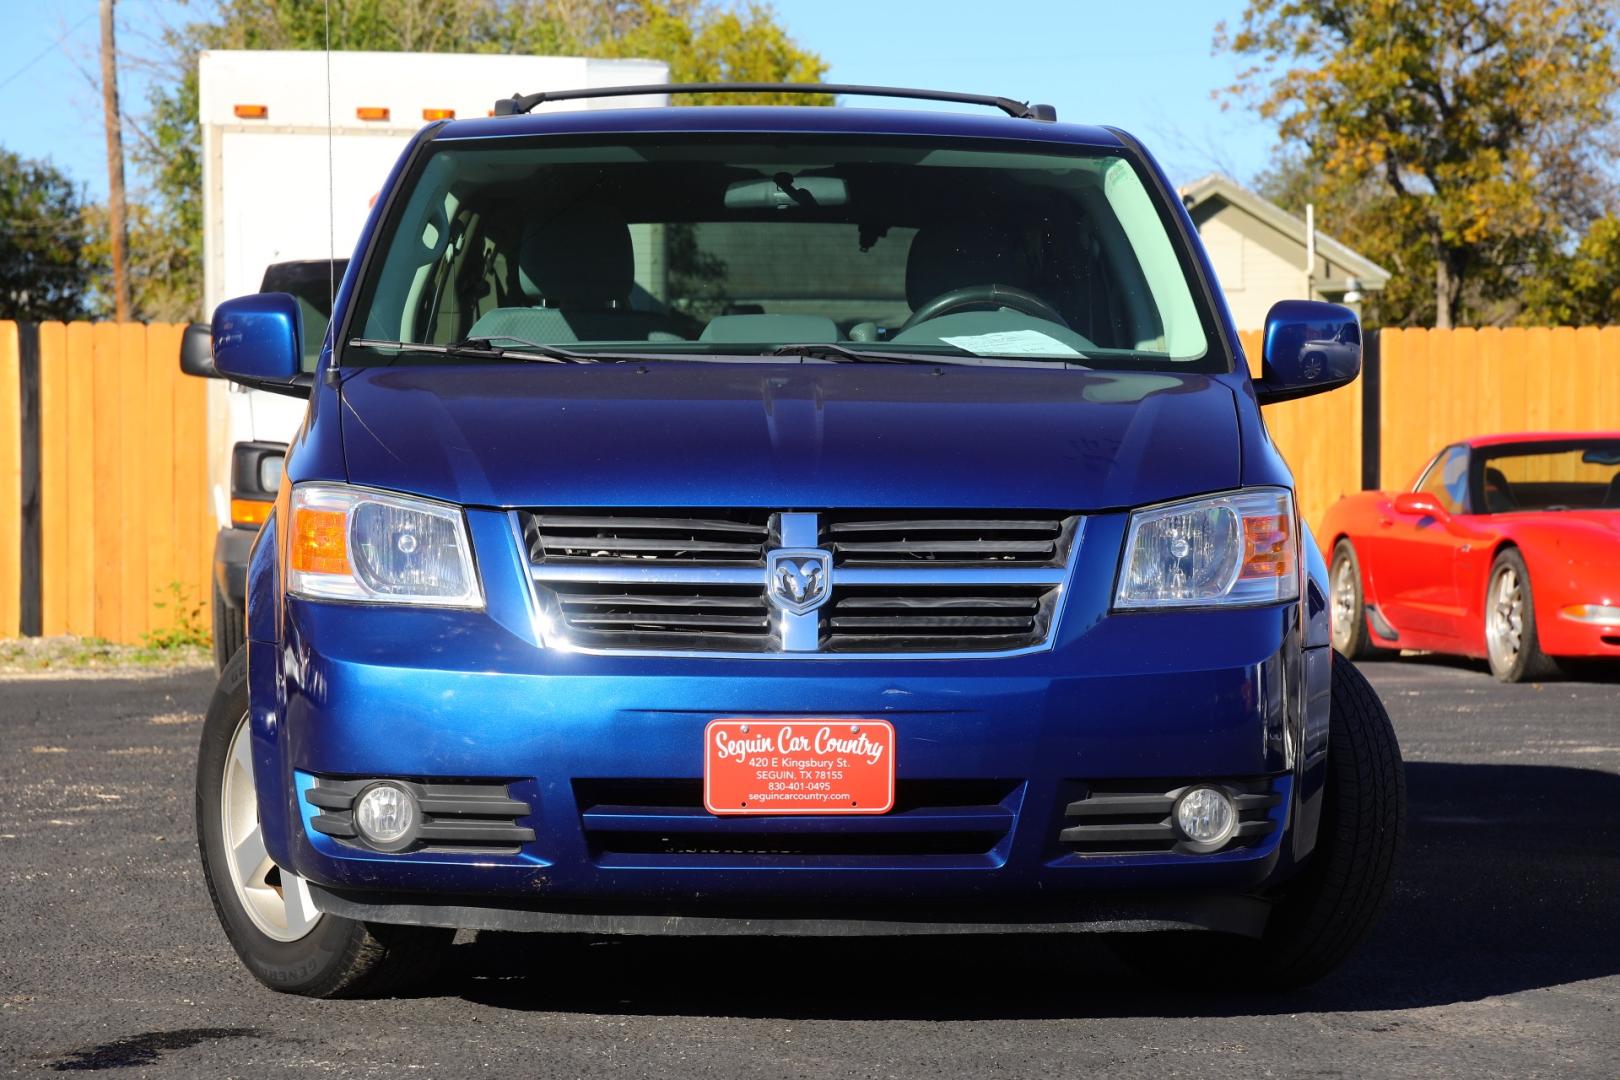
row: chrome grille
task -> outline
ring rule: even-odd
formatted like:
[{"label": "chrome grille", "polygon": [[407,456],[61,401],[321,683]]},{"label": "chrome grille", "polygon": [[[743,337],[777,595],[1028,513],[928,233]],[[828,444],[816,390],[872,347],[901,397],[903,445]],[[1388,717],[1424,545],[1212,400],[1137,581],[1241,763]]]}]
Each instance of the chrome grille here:
[{"label": "chrome grille", "polygon": [[822,619],[828,631],[822,647],[833,652],[887,651],[902,649],[950,651],[991,651],[1018,648],[1042,637],[1055,591],[1046,585],[1026,586],[850,586],[836,589]]},{"label": "chrome grille", "polygon": [[524,536],[532,562],[610,562],[653,561],[684,564],[729,563],[760,563],[768,536],[768,514],[752,511],[641,511],[541,512],[524,515]]},{"label": "chrome grille", "polygon": [[770,635],[770,609],[761,589],[749,586],[701,586],[650,584],[629,586],[589,582],[559,582],[550,586],[571,641],[584,646],[666,648],[734,648],[758,652],[767,646]]},{"label": "chrome grille", "polygon": [[967,512],[684,510],[554,510],[518,511],[512,522],[529,560],[541,634],[547,644],[591,651],[785,656],[978,655],[1015,653],[1049,646],[1083,522],[1077,515],[1058,512]]},{"label": "chrome grille", "polygon": [[912,513],[839,511],[822,515],[823,544],[833,555],[836,566],[912,565],[933,563],[953,565],[1018,564],[1057,566],[1062,564],[1065,535],[1075,525],[1074,517],[1048,512],[994,513],[972,514],[958,511]]}]

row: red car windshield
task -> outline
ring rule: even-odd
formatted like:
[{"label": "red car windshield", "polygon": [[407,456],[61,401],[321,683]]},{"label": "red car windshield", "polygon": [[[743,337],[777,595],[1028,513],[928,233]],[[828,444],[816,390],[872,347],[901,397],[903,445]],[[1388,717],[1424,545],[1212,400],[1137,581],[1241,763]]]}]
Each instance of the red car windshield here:
[{"label": "red car windshield", "polygon": [[1593,440],[1564,442],[1536,442],[1503,444],[1475,449],[1470,477],[1475,506],[1483,513],[1588,509],[1620,509],[1620,440]]}]

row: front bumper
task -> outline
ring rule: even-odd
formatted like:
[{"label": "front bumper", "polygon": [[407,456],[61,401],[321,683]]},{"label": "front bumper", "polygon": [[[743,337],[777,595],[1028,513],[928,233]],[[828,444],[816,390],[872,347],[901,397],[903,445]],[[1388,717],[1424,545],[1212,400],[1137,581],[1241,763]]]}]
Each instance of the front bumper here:
[{"label": "front bumper", "polygon": [[[1106,615],[1118,544],[1118,519],[1095,518],[1052,650],[1019,656],[955,660],[705,659],[585,655],[538,648],[502,612],[499,590],[525,587],[476,538],[490,612],[390,610],[286,600],[281,641],[248,644],[255,762],[266,842],[275,861],[309,880],[323,908],[368,919],[503,928],[747,932],[748,925],[819,926],[824,933],[893,925],[1038,929],[1197,925],[1256,932],[1264,911],[1241,901],[1290,873],[1315,842],[1327,724],[1328,651],[1302,648],[1299,607]],[[938,810],[912,800],[935,823],[929,844],[912,843],[905,814],[852,818],[681,818],[704,842],[659,846],[657,831],[674,818],[642,823],[642,843],[616,845],[599,832],[601,785],[690,785],[702,777],[702,731],[710,719],[731,716],[884,718],[895,726],[898,785],[903,792],[989,786],[996,800],[984,845],[939,841]],[[325,777],[500,782],[529,806],[534,839],[504,853],[421,850],[385,855],[315,830],[308,788]],[[1275,827],[1254,843],[1210,854],[1078,852],[1060,840],[1067,806],[1100,781],[1174,784],[1239,778],[1268,785],[1280,797],[1265,814]],[[784,837],[779,850],[757,840],[762,829]]]}]

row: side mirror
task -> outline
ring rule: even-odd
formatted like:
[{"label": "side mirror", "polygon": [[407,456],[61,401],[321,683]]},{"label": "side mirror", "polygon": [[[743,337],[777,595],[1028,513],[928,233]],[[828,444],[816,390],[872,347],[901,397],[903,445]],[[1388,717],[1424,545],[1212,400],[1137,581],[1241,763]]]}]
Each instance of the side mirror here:
[{"label": "side mirror", "polygon": [[179,349],[179,365],[182,373],[203,378],[220,378],[213,359],[211,333],[209,324],[191,323],[184,330]]},{"label": "side mirror", "polygon": [[1263,405],[1315,394],[1348,384],[1359,374],[1361,363],[1361,329],[1354,311],[1339,305],[1316,301],[1284,300],[1274,305],[1267,314],[1264,335],[1262,377],[1254,383],[1259,402]]},{"label": "side mirror", "polygon": [[302,319],[298,302],[291,294],[275,292],[253,294],[224,302],[216,310],[211,324],[213,362],[219,375],[248,387],[293,396],[308,397],[313,379],[301,370],[302,350]]},{"label": "side mirror", "polygon": [[1402,492],[1395,497],[1393,506],[1397,513],[1421,517],[1430,517],[1443,522],[1449,520],[1451,515],[1440,503],[1434,495],[1426,492]]}]

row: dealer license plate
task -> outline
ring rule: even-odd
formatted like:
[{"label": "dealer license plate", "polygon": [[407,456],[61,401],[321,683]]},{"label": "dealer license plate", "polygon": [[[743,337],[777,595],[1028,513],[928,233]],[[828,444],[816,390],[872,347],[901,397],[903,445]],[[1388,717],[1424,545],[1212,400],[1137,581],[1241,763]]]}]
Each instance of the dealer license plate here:
[{"label": "dealer license plate", "polygon": [[773,719],[716,719],[705,726],[705,807],[715,815],[885,813],[894,806],[895,768],[895,738],[893,726],[884,720],[857,719],[778,720]]}]

